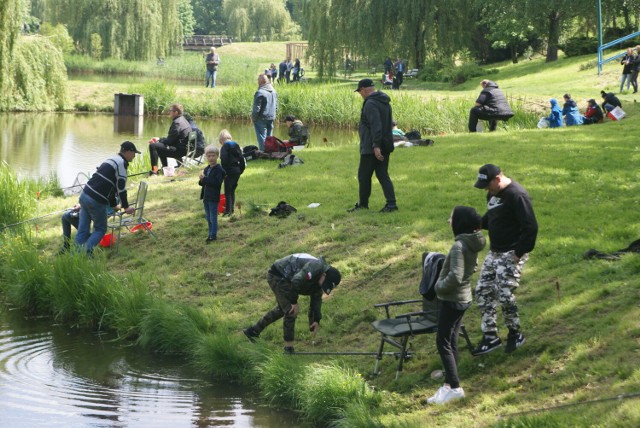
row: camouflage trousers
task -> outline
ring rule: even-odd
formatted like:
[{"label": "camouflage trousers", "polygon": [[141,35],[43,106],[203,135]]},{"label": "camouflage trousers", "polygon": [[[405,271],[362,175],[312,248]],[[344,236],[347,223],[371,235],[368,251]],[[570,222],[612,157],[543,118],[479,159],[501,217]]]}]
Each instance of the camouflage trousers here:
[{"label": "camouflage trousers", "polygon": [[497,308],[501,304],[506,326],[511,330],[520,330],[520,321],[514,292],[519,285],[522,270],[528,258],[528,254],[524,254],[518,262],[514,262],[515,251],[497,252],[489,250],[482,266],[479,279],[475,291],[475,298],[481,313],[481,329],[483,333],[492,332],[497,332]]},{"label": "camouflage trousers", "polygon": [[287,280],[278,276],[268,273],[267,278],[268,283],[276,298],[277,306],[272,309],[263,316],[252,328],[258,333],[262,332],[267,326],[284,317],[283,324],[283,335],[284,341],[294,341],[294,335],[296,317],[289,314],[292,305],[290,297],[291,287],[291,283]]}]

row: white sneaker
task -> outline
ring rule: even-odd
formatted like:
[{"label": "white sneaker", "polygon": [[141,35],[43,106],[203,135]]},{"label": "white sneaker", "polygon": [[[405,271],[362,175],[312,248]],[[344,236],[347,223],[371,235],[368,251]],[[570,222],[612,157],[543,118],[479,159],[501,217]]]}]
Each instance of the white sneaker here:
[{"label": "white sneaker", "polygon": [[434,400],[434,404],[443,404],[453,400],[464,398],[465,396],[463,389],[460,387],[456,388],[447,388],[447,391]]},{"label": "white sneaker", "polygon": [[450,391],[450,387],[446,385],[443,385],[443,386],[439,388],[435,394],[431,397],[427,399],[427,403],[430,404],[435,404],[449,389]]}]

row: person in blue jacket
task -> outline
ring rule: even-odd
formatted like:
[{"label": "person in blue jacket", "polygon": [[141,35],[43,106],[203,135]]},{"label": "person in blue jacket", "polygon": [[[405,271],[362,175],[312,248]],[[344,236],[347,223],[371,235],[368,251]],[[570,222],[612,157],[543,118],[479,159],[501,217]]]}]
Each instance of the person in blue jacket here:
[{"label": "person in blue jacket", "polygon": [[549,128],[563,127],[563,113],[558,103],[557,99],[553,98],[550,101],[551,109],[550,116],[546,118],[549,122]]},{"label": "person in blue jacket", "polygon": [[570,94],[566,93],[563,97],[565,102],[562,112],[563,116],[565,116],[565,120],[566,126],[581,125],[583,124],[583,117],[580,113],[577,106],[576,101],[572,100]]}]

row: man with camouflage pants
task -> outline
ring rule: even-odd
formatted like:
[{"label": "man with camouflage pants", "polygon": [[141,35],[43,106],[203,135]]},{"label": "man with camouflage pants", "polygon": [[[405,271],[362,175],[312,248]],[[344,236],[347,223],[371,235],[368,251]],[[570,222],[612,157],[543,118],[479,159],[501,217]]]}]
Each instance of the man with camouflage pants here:
[{"label": "man with camouflage pants", "polygon": [[323,257],[317,258],[305,253],[296,253],[277,260],[271,267],[267,274],[267,281],[276,298],[277,306],[265,314],[256,324],[243,330],[244,334],[253,342],[267,326],[284,317],[283,326],[283,333],[285,345],[284,352],[291,355],[294,351],[293,347],[295,324],[296,318],[299,310],[298,295],[310,295],[310,305],[308,314],[310,331],[315,334],[319,328],[323,292],[328,295],[334,287],[340,283],[341,276],[339,271],[325,262]]},{"label": "man with camouflage pants", "polygon": [[498,165],[486,164],[479,169],[478,178],[474,187],[487,190],[487,212],[482,219],[482,227],[489,230],[490,249],[484,261],[475,291],[475,297],[481,312],[483,337],[473,355],[483,355],[500,347],[502,343],[497,331],[497,305],[501,304],[506,326],[509,330],[505,352],[512,353],[526,341],[520,330],[520,321],[514,292],[519,285],[522,270],[528,258],[528,253],[534,249],[538,230],[538,226],[529,195],[521,185],[504,175]]}]

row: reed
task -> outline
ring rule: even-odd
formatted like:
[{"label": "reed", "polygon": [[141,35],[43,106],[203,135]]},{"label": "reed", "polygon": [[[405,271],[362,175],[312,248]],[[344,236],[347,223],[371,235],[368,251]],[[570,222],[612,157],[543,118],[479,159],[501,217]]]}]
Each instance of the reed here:
[{"label": "reed", "polygon": [[276,406],[291,408],[296,408],[298,405],[301,379],[304,375],[305,368],[302,363],[298,358],[287,356],[280,352],[273,352],[270,357],[257,367],[257,371],[259,374],[258,384],[263,396],[271,403]]},{"label": "reed", "polygon": [[[19,180],[17,176],[9,165],[3,161],[0,165],[0,201],[0,227],[20,222],[33,216],[36,208],[36,199],[38,191],[37,183],[32,180]],[[24,231],[26,229],[13,227],[10,229],[5,229],[0,232],[12,230],[10,231],[14,232]]]},{"label": "reed", "polygon": [[263,360],[265,353],[263,347],[258,347],[246,342],[246,338],[231,334],[227,331],[222,331],[200,336],[198,341],[194,344],[191,362],[206,375],[218,379],[226,379],[251,384],[256,380],[256,373],[255,369],[257,362]]}]

